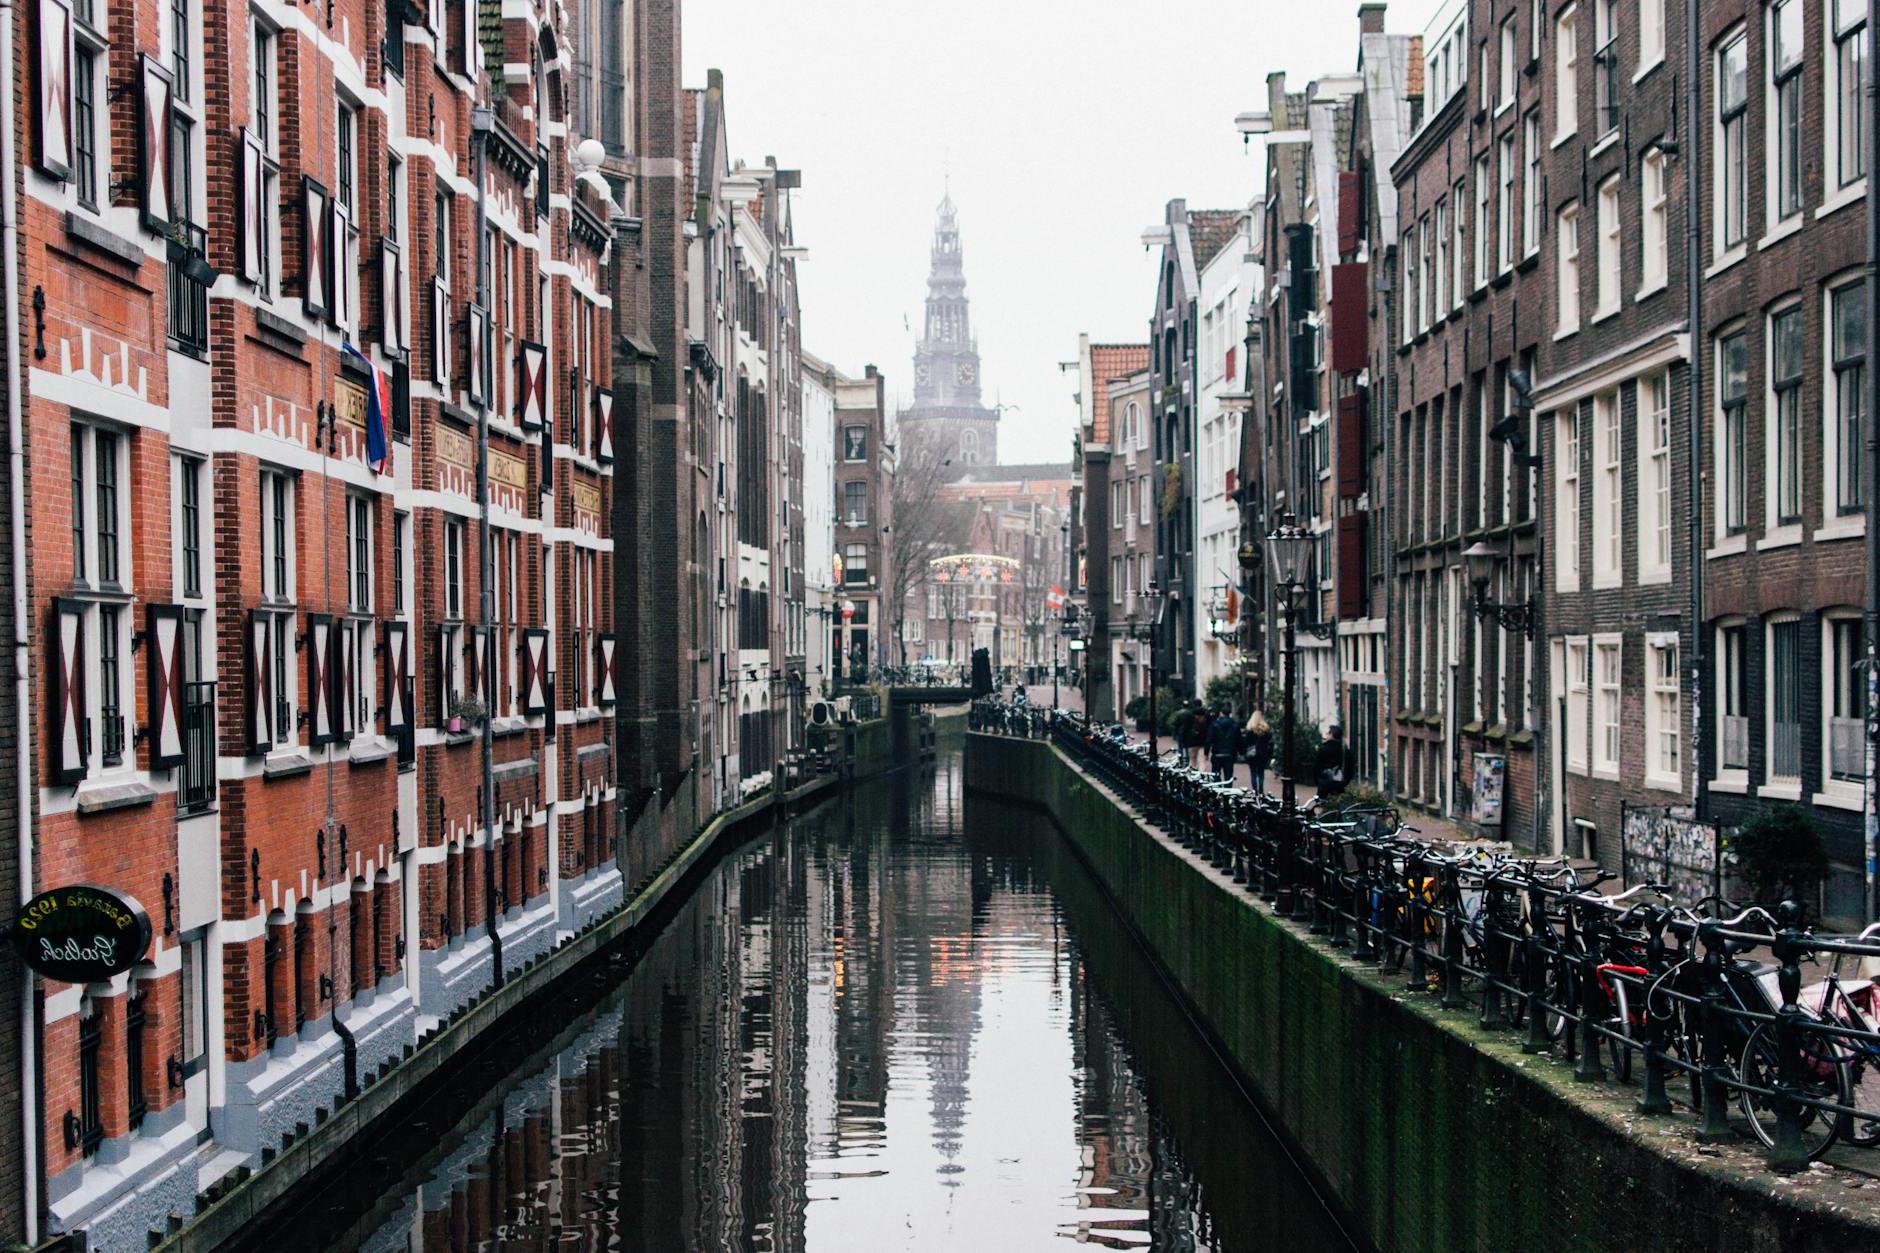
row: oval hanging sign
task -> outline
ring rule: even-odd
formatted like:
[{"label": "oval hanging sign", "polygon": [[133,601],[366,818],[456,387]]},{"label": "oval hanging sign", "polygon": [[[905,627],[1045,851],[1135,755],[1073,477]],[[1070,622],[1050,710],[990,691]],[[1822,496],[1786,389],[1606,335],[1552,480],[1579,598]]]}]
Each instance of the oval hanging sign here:
[{"label": "oval hanging sign", "polygon": [[78,984],[104,980],[129,970],[143,960],[152,940],[152,927],[147,914],[133,897],[97,886],[79,884],[53,889],[35,896],[23,906],[13,932],[17,949],[28,966],[49,979]]}]

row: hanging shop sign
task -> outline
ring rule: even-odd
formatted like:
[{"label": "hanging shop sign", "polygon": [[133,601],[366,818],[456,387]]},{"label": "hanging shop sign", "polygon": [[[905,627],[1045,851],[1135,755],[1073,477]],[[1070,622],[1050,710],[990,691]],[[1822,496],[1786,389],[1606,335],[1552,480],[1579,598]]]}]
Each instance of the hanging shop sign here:
[{"label": "hanging shop sign", "polygon": [[92,885],[78,884],[53,889],[35,896],[22,907],[13,933],[16,946],[25,964],[49,979],[80,984],[105,980],[129,970],[144,960],[152,939],[151,921],[140,905],[130,896]]}]

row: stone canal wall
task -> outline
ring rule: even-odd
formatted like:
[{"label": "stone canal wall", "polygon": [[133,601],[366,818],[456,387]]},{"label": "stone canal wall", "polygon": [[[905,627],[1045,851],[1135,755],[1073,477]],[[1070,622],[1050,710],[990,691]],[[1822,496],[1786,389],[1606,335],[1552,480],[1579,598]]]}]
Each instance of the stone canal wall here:
[{"label": "stone canal wall", "polygon": [[1481,1031],[1470,1011],[1441,1011],[1433,998],[1405,993],[1402,977],[1377,978],[1268,912],[1206,863],[1149,828],[1052,745],[976,734],[966,735],[966,787],[1042,810],[1086,861],[1126,922],[1354,1233],[1380,1249],[1415,1251],[1744,1250],[1807,1253],[1880,1248],[1880,1226],[1871,1221],[1875,1191],[1843,1171],[1810,1173],[1788,1182],[1763,1171],[1760,1154],[1731,1146],[1702,1150],[1693,1142],[1691,1119],[1649,1119],[1631,1111],[1632,1088],[1575,1084],[1566,1064],[1521,1054],[1514,1034]]}]

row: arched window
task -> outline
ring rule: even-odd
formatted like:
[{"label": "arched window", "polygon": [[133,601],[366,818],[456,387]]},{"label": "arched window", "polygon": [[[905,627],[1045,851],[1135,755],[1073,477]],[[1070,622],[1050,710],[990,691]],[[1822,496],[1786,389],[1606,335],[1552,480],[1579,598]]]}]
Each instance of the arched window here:
[{"label": "arched window", "polygon": [[979,451],[979,433],[975,430],[969,429],[962,432],[961,443],[961,452],[962,462],[967,465],[974,465],[978,463]]}]

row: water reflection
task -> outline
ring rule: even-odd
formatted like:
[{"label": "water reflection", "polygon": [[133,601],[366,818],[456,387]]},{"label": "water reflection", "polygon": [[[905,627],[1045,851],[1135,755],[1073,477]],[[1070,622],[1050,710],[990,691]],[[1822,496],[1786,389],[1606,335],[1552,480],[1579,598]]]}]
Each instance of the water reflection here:
[{"label": "water reflection", "polygon": [[431,1103],[397,1140],[362,1156],[354,1177],[268,1242],[382,1250],[526,1248],[700,1250],[1040,1249],[1061,1238],[1107,1247],[1189,1250],[1347,1247],[1239,1093],[1191,1033],[1074,858],[1036,819],[975,800],[967,823],[954,756],[932,774],[885,781],[726,857],[625,975],[601,975],[575,995],[570,1024],[538,1024],[502,1055],[507,1073],[472,1076],[460,1094]]}]

